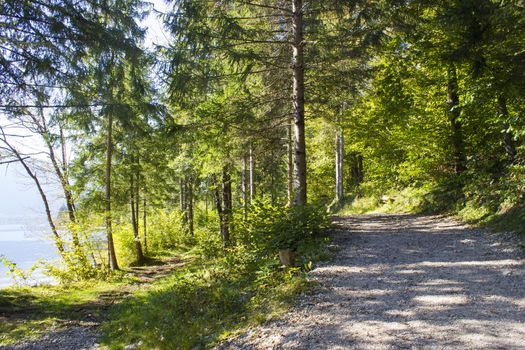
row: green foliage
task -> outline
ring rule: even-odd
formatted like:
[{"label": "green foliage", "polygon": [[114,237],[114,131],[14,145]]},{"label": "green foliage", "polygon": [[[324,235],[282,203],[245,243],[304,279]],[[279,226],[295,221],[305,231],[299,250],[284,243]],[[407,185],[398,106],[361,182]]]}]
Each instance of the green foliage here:
[{"label": "green foliage", "polygon": [[300,242],[314,237],[329,225],[328,215],[322,206],[310,204],[302,206],[286,207],[285,208],[272,205],[268,203],[259,202],[251,206],[248,211],[247,219],[239,223],[238,231],[238,239],[242,242],[246,242],[255,247],[255,250],[275,251],[279,249],[290,249],[295,250]]},{"label": "green foliage", "polygon": [[17,285],[23,285],[28,283],[30,279],[32,274],[43,266],[43,261],[39,260],[35,263],[29,268],[25,270],[19,268],[17,264],[6,257],[0,254],[0,263],[4,265],[7,269],[7,274],[13,281]]},{"label": "green foliage", "polygon": [[[250,208],[247,220],[236,226],[235,243],[224,251],[220,242],[209,238],[210,232],[197,231],[195,238],[201,256],[169,277],[156,283],[149,289],[135,295],[114,308],[103,328],[105,334],[104,343],[115,349],[134,343],[139,349],[169,349],[175,344],[181,349],[209,346],[241,329],[270,319],[284,310],[296,294],[304,292],[308,285],[303,272],[312,269],[316,261],[329,258],[330,254],[326,247],[329,239],[319,235],[321,229],[327,225],[327,217],[323,209],[313,206],[306,206],[302,208],[278,208],[269,204],[257,203]],[[291,246],[295,248],[300,268],[282,268],[278,260],[276,242],[283,242],[287,247]]]}]

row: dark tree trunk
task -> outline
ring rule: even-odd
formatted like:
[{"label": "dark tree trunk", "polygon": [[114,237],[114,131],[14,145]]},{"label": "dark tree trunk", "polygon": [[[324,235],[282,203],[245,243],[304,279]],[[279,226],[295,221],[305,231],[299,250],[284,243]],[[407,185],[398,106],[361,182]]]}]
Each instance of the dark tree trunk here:
[{"label": "dark tree trunk", "polygon": [[110,270],[118,270],[119,268],[116,256],[114,245],[112,228],[111,193],[111,173],[113,146],[112,134],[113,122],[113,118],[111,112],[108,115],[107,123],[106,156],[105,183],[105,211],[106,229],[108,249],[108,262]]},{"label": "dark tree trunk", "polygon": [[304,95],[304,54],[303,47],[304,43],[303,32],[303,0],[292,0],[292,8],[293,54],[292,58],[293,72],[293,111],[295,127],[294,156],[295,161],[294,184],[295,196],[294,205],[298,206],[306,204],[307,200],[306,161],[305,132],[304,109],[305,98]]},{"label": "dark tree trunk", "polygon": [[138,216],[136,211],[138,198],[136,196],[136,189],[138,186],[138,182],[136,185],[134,182],[134,178],[133,174],[130,178],[130,206],[131,220],[134,238],[136,254],[136,263],[140,266],[143,262],[144,258],[140,239],[139,235]]},{"label": "dark tree trunk", "polygon": [[256,183],[255,162],[255,156],[254,154],[252,145],[250,143],[249,154],[249,177],[250,199],[250,205],[254,201],[256,193],[256,188],[255,181]]},{"label": "dark tree trunk", "polygon": [[248,199],[248,170],[247,163],[248,163],[246,154],[244,155],[242,159],[242,164],[241,185],[242,196],[243,214],[243,219],[245,220],[247,219]]},{"label": "dark tree trunk", "polygon": [[220,232],[224,247],[227,247],[229,244],[229,231],[226,225],[225,215],[222,204],[223,200],[221,197],[221,190],[219,185],[214,177],[213,182],[213,190],[215,206],[219,217]]},{"label": "dark tree trunk", "polygon": [[288,119],[287,132],[287,205],[288,207],[292,206],[293,202],[293,193],[294,175],[293,170],[294,172],[293,159],[293,145],[292,122],[293,124],[292,118]]},{"label": "dark tree trunk", "polygon": [[498,98],[498,111],[499,115],[502,120],[503,135],[503,139],[505,147],[506,152],[510,162],[514,163],[516,156],[516,149],[512,134],[509,130],[509,125],[507,120],[508,118],[508,111],[506,99],[502,94]]},{"label": "dark tree trunk", "polygon": [[447,87],[449,114],[449,118],[452,135],[452,141],[454,164],[454,169],[456,174],[461,174],[466,168],[466,158],[464,148],[464,143],[462,131],[462,125],[459,119],[460,115],[459,96],[456,69],[455,65],[451,65],[448,70],[448,80]]},{"label": "dark tree trunk", "polygon": [[222,212],[223,216],[221,228],[221,233],[225,247],[230,245],[230,228],[232,212],[232,192],[231,179],[227,165],[223,169],[223,178],[222,180],[223,184],[222,189],[223,189],[222,198]]},{"label": "dark tree trunk", "polygon": [[[335,180],[336,186],[335,185],[336,202],[341,203],[344,199],[344,190],[343,185],[344,177],[343,179],[344,153],[344,139],[342,127],[338,125],[337,128],[335,143],[336,154],[335,161]],[[335,121],[339,124],[340,120]]]},{"label": "dark tree trunk", "polygon": [[193,179],[191,176],[188,178],[187,185],[187,216],[188,228],[189,232],[192,237],[194,236],[194,222],[193,201]]},{"label": "dark tree trunk", "polygon": [[185,207],[184,200],[184,181],[182,177],[179,180],[179,203],[180,211],[183,212],[184,212]]},{"label": "dark tree trunk", "polygon": [[144,247],[144,251],[147,256],[148,253],[147,234],[147,202],[145,194],[143,196],[143,231]]}]

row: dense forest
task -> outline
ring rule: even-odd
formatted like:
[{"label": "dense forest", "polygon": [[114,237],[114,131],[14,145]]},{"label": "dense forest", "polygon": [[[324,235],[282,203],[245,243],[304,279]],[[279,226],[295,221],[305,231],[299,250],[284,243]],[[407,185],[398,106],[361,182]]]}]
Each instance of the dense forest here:
[{"label": "dense forest", "polygon": [[[67,283],[83,280],[111,280],[129,268],[153,263],[158,257],[189,254],[203,263],[207,278],[190,269],[169,285],[185,302],[160,296],[150,311],[153,323],[154,314],[171,302],[180,309],[196,295],[219,305],[200,318],[205,330],[193,329],[192,337],[172,331],[170,337],[189,349],[223,313],[238,306],[220,298],[250,281],[250,309],[264,309],[261,300],[305,270],[327,252],[319,250],[330,213],[362,212],[382,208],[386,210],[448,212],[476,222],[512,221],[521,227],[524,219],[525,167],[525,4],[520,0],[335,0],[329,1],[307,0],[180,0],[169,2],[166,13],[155,13],[152,4],[139,0],[4,0],[0,2],[0,114],[0,165],[19,164],[39,192],[62,264],[47,267],[54,276]],[[149,16],[159,16],[169,41],[164,45],[147,43],[143,20]],[[52,212],[46,183],[58,185],[65,204],[58,217]],[[147,316],[136,321],[128,311],[128,327],[137,333]],[[28,152],[23,142],[38,138],[42,149]],[[159,338],[154,329],[146,340]],[[281,264],[297,267],[282,270]]]}]

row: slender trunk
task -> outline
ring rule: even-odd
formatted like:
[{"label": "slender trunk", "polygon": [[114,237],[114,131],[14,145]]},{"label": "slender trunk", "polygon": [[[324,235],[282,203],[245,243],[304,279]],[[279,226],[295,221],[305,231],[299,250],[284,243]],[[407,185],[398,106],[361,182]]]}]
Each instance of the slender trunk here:
[{"label": "slender trunk", "polygon": [[292,206],[293,202],[293,188],[294,180],[293,182],[294,177],[293,170],[294,172],[293,159],[293,143],[292,124],[293,122],[291,118],[289,118],[287,128],[287,205],[288,207]]},{"label": "slender trunk", "polygon": [[464,150],[464,144],[462,130],[462,125],[459,119],[460,115],[459,97],[457,77],[455,65],[451,65],[448,70],[448,80],[447,89],[448,97],[449,117],[452,134],[452,142],[454,162],[454,169],[456,174],[461,174],[466,168],[466,158]]},{"label": "slender trunk", "polygon": [[111,171],[113,147],[112,133],[113,123],[113,117],[111,111],[108,115],[107,124],[106,157],[105,182],[105,211],[106,229],[108,249],[108,262],[110,270],[117,270],[119,269],[114,246],[112,227],[111,195]]},{"label": "slender trunk", "polygon": [[136,209],[136,203],[138,199],[136,196],[136,189],[138,186],[138,184],[134,184],[134,177],[133,174],[130,178],[130,206],[131,220],[134,239],[136,251],[136,261],[138,265],[142,264],[144,258],[138,230],[138,219]]},{"label": "slender trunk", "polygon": [[139,215],[140,195],[140,174],[138,170],[137,171],[136,175],[135,194],[135,209],[134,207],[135,213],[136,223],[136,227],[137,235],[139,232]]},{"label": "slender trunk", "polygon": [[343,181],[344,143],[344,139],[342,127],[338,125],[337,132],[335,142],[336,154],[335,161],[336,193],[336,201],[341,202],[344,200]]},{"label": "slender trunk", "polygon": [[[62,127],[59,125],[62,160],[62,165],[59,164],[59,160],[55,152],[55,150],[51,141],[51,135],[47,125],[43,109],[39,109],[39,113],[40,121],[36,116],[32,115],[31,116],[39,133],[42,137],[48,149],[48,155],[56,175],[61,185],[65,200],[69,219],[72,224],[76,223],[75,208],[74,201],[68,177],[66,160],[65,140]],[[71,230],[73,246],[78,257],[81,261],[85,262],[86,260],[81,248],[80,240],[75,229]]]},{"label": "slender trunk", "polygon": [[[61,150],[62,176],[60,180],[63,188],[69,218],[72,223],[76,223],[75,205],[69,181],[68,168],[67,158],[66,145],[63,128],[61,124],[59,127]],[[75,237],[72,238],[75,240]]]},{"label": "slender trunk", "polygon": [[502,121],[503,135],[503,139],[505,147],[506,152],[510,162],[514,163],[516,156],[516,149],[512,133],[509,129],[509,125],[507,120],[508,118],[508,110],[507,106],[506,99],[502,94],[498,98],[498,112],[500,117]]},{"label": "slender trunk", "polygon": [[357,176],[358,184],[360,184],[364,179],[363,160],[363,156],[361,154],[357,154],[357,168],[358,178]]},{"label": "slender trunk", "polygon": [[229,246],[230,242],[230,227],[232,211],[232,194],[231,179],[227,165],[223,169],[223,183],[222,190],[223,188],[222,199],[222,208],[223,218],[222,223],[221,232],[225,246]]},{"label": "slender trunk", "polygon": [[248,179],[247,170],[247,157],[245,154],[242,159],[242,163],[241,184],[242,195],[243,213],[243,219],[245,220],[247,219],[248,199],[248,184],[247,177]]},{"label": "slender trunk", "polygon": [[256,192],[255,180],[256,182],[255,173],[255,157],[252,146],[250,143],[249,154],[249,178],[250,198],[250,203],[254,203],[253,202],[255,198]]},{"label": "slender trunk", "polygon": [[179,203],[180,211],[183,212],[184,212],[184,181],[182,177],[179,180]]},{"label": "slender trunk", "polygon": [[188,184],[187,189],[188,189],[187,196],[187,212],[188,226],[189,232],[192,237],[194,236],[194,223],[193,202],[193,178],[190,176],[188,180]]},{"label": "slender trunk", "polygon": [[53,219],[50,208],[48,199],[38,178],[36,174],[30,169],[29,165],[25,161],[26,157],[24,157],[13,147],[9,144],[3,131],[0,126],[3,137],[2,141],[13,154],[16,158],[22,165],[26,172],[34,182],[38,190],[40,196],[44,205],[46,216],[52,233],[54,237],[56,246],[59,252],[62,257],[66,262],[70,259],[67,258],[65,247],[59,234]]},{"label": "slender trunk", "polygon": [[227,247],[229,244],[229,233],[228,228],[226,225],[226,220],[224,211],[222,206],[221,193],[218,182],[213,180],[214,189],[213,190],[215,202],[215,206],[219,217],[220,228],[220,232],[224,247]]},{"label": "slender trunk", "polygon": [[148,253],[147,234],[147,202],[145,194],[143,196],[143,231],[144,247],[144,251],[147,256]]},{"label": "slender trunk", "polygon": [[305,97],[304,96],[304,77],[303,24],[303,0],[292,0],[292,8],[293,14],[292,19],[293,41],[293,54],[292,58],[293,72],[293,101],[294,129],[295,133],[294,148],[295,161],[294,184],[295,194],[294,205],[298,206],[306,204],[307,200],[306,163],[305,131],[304,110]]}]

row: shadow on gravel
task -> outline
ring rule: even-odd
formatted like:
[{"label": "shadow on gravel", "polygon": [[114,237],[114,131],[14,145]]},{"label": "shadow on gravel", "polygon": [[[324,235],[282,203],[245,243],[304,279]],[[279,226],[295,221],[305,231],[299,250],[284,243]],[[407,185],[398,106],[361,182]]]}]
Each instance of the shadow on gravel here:
[{"label": "shadow on gravel", "polygon": [[268,334],[257,337],[272,337],[272,327],[282,334],[274,339],[271,349],[413,349],[525,349],[525,293],[524,254],[518,247],[487,231],[466,228],[446,218],[409,215],[361,215],[337,219],[334,240],[342,247],[335,261],[314,271],[313,274],[320,283],[320,288],[315,294],[302,300],[296,310],[298,314],[269,326]]}]

